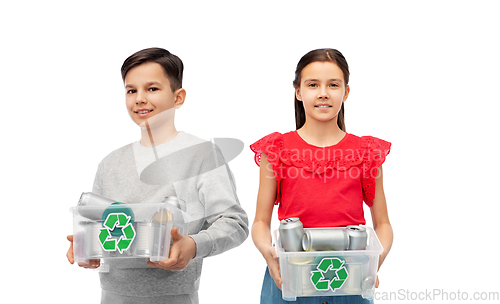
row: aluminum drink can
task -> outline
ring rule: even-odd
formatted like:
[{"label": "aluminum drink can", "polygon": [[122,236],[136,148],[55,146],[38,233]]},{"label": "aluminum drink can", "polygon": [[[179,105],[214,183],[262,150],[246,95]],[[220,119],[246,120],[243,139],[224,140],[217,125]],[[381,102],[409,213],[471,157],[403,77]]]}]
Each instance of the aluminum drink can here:
[{"label": "aluminum drink can", "polygon": [[80,200],[79,198],[78,206],[106,206],[110,205],[115,202],[114,201],[91,192],[83,192],[81,195]]},{"label": "aluminum drink can", "polygon": [[349,237],[349,250],[365,250],[367,245],[367,233],[366,228],[358,226],[359,225],[351,225],[346,227],[346,231]]},{"label": "aluminum drink can", "polygon": [[299,219],[300,218],[288,218],[280,221],[279,232],[281,243],[282,248],[287,252],[302,251],[302,245],[301,242],[303,233],[304,235],[303,225]]},{"label": "aluminum drink can", "polygon": [[302,246],[305,251],[327,251],[334,250],[338,251],[347,250],[349,247],[349,238],[347,234],[344,230],[336,229],[315,229],[313,230],[306,230],[303,235],[302,242]]}]

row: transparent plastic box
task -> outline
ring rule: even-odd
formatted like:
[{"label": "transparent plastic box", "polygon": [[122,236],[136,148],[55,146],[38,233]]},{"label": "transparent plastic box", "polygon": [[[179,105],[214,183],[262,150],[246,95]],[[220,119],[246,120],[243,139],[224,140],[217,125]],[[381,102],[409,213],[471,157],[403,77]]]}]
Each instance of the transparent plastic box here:
[{"label": "transparent plastic box", "polygon": [[[366,250],[322,251],[285,252],[281,245],[279,237],[279,230],[274,231],[273,236],[277,253],[282,281],[282,298],[287,301],[295,301],[297,297],[332,296],[359,295],[367,299],[372,299],[374,295],[379,256],[383,250],[381,244],[372,228],[364,226],[368,234]],[[345,230],[345,227],[337,227],[333,228],[316,228],[319,229],[338,229]],[[312,228],[303,230],[316,230]]]},{"label": "transparent plastic box", "polygon": [[171,229],[176,227],[182,235],[187,235],[189,215],[169,203],[140,204],[126,204],[116,203],[111,205],[93,206],[78,206],[70,209],[73,215],[73,242],[74,258],[77,263],[87,263],[92,259],[101,259],[108,260],[134,258],[147,258],[154,262],[167,260],[169,256],[171,243]]}]

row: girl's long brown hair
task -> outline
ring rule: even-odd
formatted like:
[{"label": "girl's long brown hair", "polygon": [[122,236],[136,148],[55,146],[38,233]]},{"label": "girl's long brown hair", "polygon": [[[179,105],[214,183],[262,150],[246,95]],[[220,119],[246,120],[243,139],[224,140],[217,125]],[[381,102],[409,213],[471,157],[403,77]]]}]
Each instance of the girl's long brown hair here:
[{"label": "girl's long brown hair", "polygon": [[[334,63],[342,70],[346,87],[348,85],[349,77],[349,68],[346,60],[342,53],[335,49],[330,49],[317,49],[309,52],[302,57],[298,63],[295,73],[295,78],[293,82],[294,88],[299,88],[301,80],[301,73],[304,68],[311,63],[316,62],[330,62]],[[306,120],[304,107],[302,101],[300,101],[294,96],[296,129],[297,130],[303,126]],[[337,122],[340,129],[345,132],[344,104],[342,104],[340,111],[338,115]]]}]

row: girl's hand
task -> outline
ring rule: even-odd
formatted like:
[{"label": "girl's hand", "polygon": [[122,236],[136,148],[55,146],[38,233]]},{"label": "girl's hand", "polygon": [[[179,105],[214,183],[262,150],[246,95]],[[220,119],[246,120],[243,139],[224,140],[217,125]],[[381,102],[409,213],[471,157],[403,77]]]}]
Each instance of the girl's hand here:
[{"label": "girl's hand", "polygon": [[[70,246],[68,250],[66,255],[68,260],[70,264],[74,264],[74,260],[73,243],[73,235],[68,235],[66,240],[70,241]],[[89,263],[78,263],[79,266],[88,269],[95,269],[99,267],[100,267],[100,260],[89,260]]]},{"label": "girl's hand", "polygon": [[378,288],[379,286],[379,280],[378,275],[377,275],[375,287]]},{"label": "girl's hand", "polygon": [[170,250],[170,257],[165,261],[154,262],[148,261],[147,264],[152,267],[160,268],[166,270],[177,271],[182,270],[187,266],[191,259],[195,257],[196,253],[196,244],[192,238],[188,236],[184,236],[177,231],[179,230],[175,227],[171,230],[171,234],[173,242],[172,246]]},{"label": "girl's hand", "polygon": [[282,281],[279,270],[278,256],[276,254],[275,247],[273,246],[269,246],[268,253],[265,254],[265,259],[267,263],[270,275],[274,280],[277,287],[281,290],[282,282]]}]

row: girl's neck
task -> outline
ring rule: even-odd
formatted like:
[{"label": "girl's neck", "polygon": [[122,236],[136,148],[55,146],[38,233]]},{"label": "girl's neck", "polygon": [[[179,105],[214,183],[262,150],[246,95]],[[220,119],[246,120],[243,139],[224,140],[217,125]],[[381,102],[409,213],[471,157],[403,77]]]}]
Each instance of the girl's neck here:
[{"label": "girl's neck", "polygon": [[146,126],[141,126],[141,136],[140,145],[147,147],[157,146],[166,143],[176,137],[178,133],[173,123],[170,125],[164,125],[156,127],[150,127],[146,122]]},{"label": "girl's neck", "polygon": [[342,131],[338,125],[336,120],[332,118],[332,120],[325,122],[314,120],[310,122],[307,120],[301,128],[297,130],[298,133],[303,140],[312,145],[319,147],[325,147],[334,145],[341,141],[345,137],[346,132]]}]

